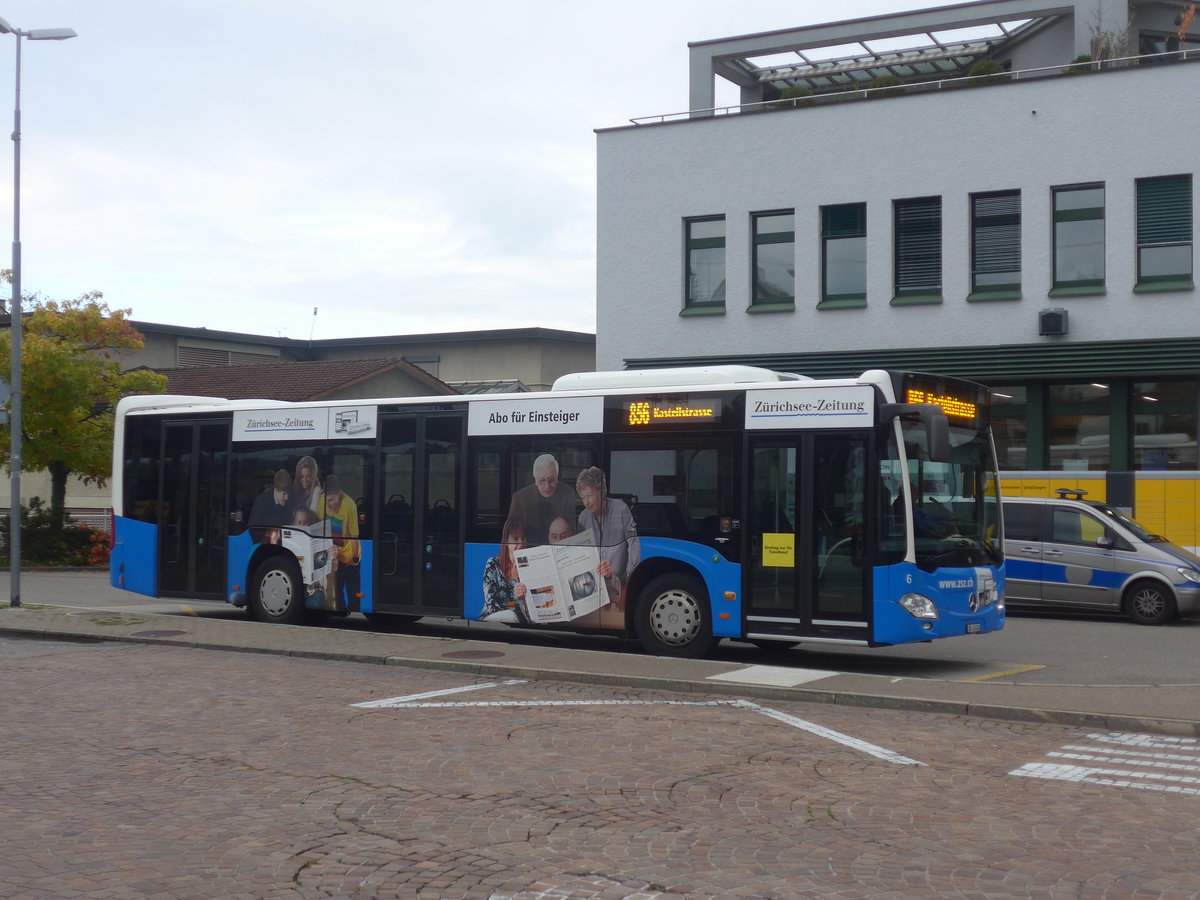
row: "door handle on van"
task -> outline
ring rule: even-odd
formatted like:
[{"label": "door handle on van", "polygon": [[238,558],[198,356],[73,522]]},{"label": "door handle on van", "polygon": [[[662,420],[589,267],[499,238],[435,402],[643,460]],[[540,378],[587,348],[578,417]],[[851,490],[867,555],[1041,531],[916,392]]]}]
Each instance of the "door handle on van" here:
[{"label": "door handle on van", "polygon": [[1046,555],[1063,555],[1063,551],[1048,548],[1044,548],[1042,552]]}]

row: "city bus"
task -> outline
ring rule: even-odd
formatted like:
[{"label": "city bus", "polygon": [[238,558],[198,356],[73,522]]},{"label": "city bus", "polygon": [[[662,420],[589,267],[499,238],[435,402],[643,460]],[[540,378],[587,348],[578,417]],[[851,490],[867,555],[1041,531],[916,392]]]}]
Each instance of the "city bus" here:
[{"label": "city bus", "polygon": [[746,365],[567,374],[545,392],[294,403],[167,395],[126,397],[118,405],[114,446],[112,585],[148,596],[225,600],[264,622],[296,624],[332,615],[362,614],[372,621],[397,623],[430,617],[623,636],[662,656],[699,657],[724,638],[775,648],[798,644],[885,646],[997,631],[1005,621],[1002,520],[987,387],[944,376],[872,370],[852,378],[819,380]]}]

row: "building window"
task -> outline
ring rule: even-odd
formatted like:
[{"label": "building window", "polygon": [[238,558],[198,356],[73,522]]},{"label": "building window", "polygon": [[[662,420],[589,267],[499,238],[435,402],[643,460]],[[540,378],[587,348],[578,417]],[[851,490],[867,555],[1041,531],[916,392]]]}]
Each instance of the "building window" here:
[{"label": "building window", "polygon": [[822,249],[822,304],[832,304],[841,301],[862,301],[866,299],[866,203],[855,203],[821,207]]},{"label": "building window", "polygon": [[794,303],[795,287],[795,261],[794,212],[789,210],[753,214],[753,267],[752,304],[758,306],[775,306],[783,304],[790,308]]},{"label": "building window", "polygon": [[924,301],[940,301],[942,284],[941,239],[941,197],[927,197],[894,201],[895,229],[895,296],[897,300]]},{"label": "building window", "polygon": [[1100,383],[1052,384],[1048,386],[1048,408],[1049,468],[1055,470],[1106,470],[1110,468],[1110,433],[1111,409],[1109,385]]},{"label": "building window", "polygon": [[726,260],[725,255],[725,216],[685,219],[686,288],[685,305],[688,309],[720,311],[724,309]]},{"label": "building window", "polygon": [[1017,297],[1020,293],[1021,261],[1021,196],[1019,191],[974,194],[971,199],[972,252],[972,294],[984,297]]},{"label": "building window", "polygon": [[1189,381],[1137,382],[1133,384],[1132,408],[1133,416],[1133,460],[1135,470],[1195,470],[1198,466],[1197,439],[1197,382]]},{"label": "building window", "polygon": [[1104,192],[1103,184],[1053,188],[1054,220],[1054,291],[1065,293],[1102,293],[1105,277]]},{"label": "building window", "polygon": [[1029,409],[1027,388],[1022,385],[992,387],[991,427],[996,450],[998,465],[1001,470],[1024,470],[1030,467],[1028,440],[1028,429]]},{"label": "building window", "polygon": [[1192,181],[1190,175],[1137,180],[1137,205],[1138,287],[1179,288],[1192,287]]}]

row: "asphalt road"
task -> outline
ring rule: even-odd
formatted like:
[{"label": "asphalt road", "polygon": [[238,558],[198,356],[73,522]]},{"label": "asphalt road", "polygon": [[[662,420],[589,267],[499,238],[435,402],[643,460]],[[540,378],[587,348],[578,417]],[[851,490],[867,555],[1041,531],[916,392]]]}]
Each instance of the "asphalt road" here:
[{"label": "asphalt road", "polygon": [[[831,648],[811,645],[767,654],[747,644],[725,640],[717,647],[717,658],[740,662],[767,662],[774,665],[900,677],[963,681],[971,680],[1037,684],[1099,685],[1200,685],[1200,617],[1156,627],[1137,626],[1120,617],[1022,612],[1013,610],[1003,632],[890,648]],[[22,603],[115,610],[240,618],[246,614],[224,603],[157,600],[111,588],[104,574],[89,572],[58,573],[30,572],[22,575]],[[410,634],[464,636],[482,640],[610,650],[622,646],[615,638],[537,632],[481,623],[450,622],[428,618],[396,629]],[[331,619],[323,627],[363,630],[380,630],[358,615]],[[627,652],[640,653],[636,645],[627,644]]]}]

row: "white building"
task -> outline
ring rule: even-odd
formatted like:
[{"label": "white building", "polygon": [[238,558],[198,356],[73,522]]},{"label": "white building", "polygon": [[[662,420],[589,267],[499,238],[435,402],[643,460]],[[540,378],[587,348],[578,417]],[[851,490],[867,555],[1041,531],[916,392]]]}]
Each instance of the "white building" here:
[{"label": "white building", "polygon": [[[1193,281],[1193,180],[1199,154],[1200,21],[1191,2],[986,0],[933,9],[692,43],[688,110],[598,131],[598,368],[720,362],[752,363],[817,376],[849,374],[873,367],[906,368],[972,377],[994,387],[997,442],[1009,492],[1041,494],[1057,486],[1084,486],[1091,496],[1133,508],[1139,519],[1187,545],[1198,545],[1197,381],[1200,374],[1200,311]],[[716,107],[716,79],[738,85],[738,106]]]}]

